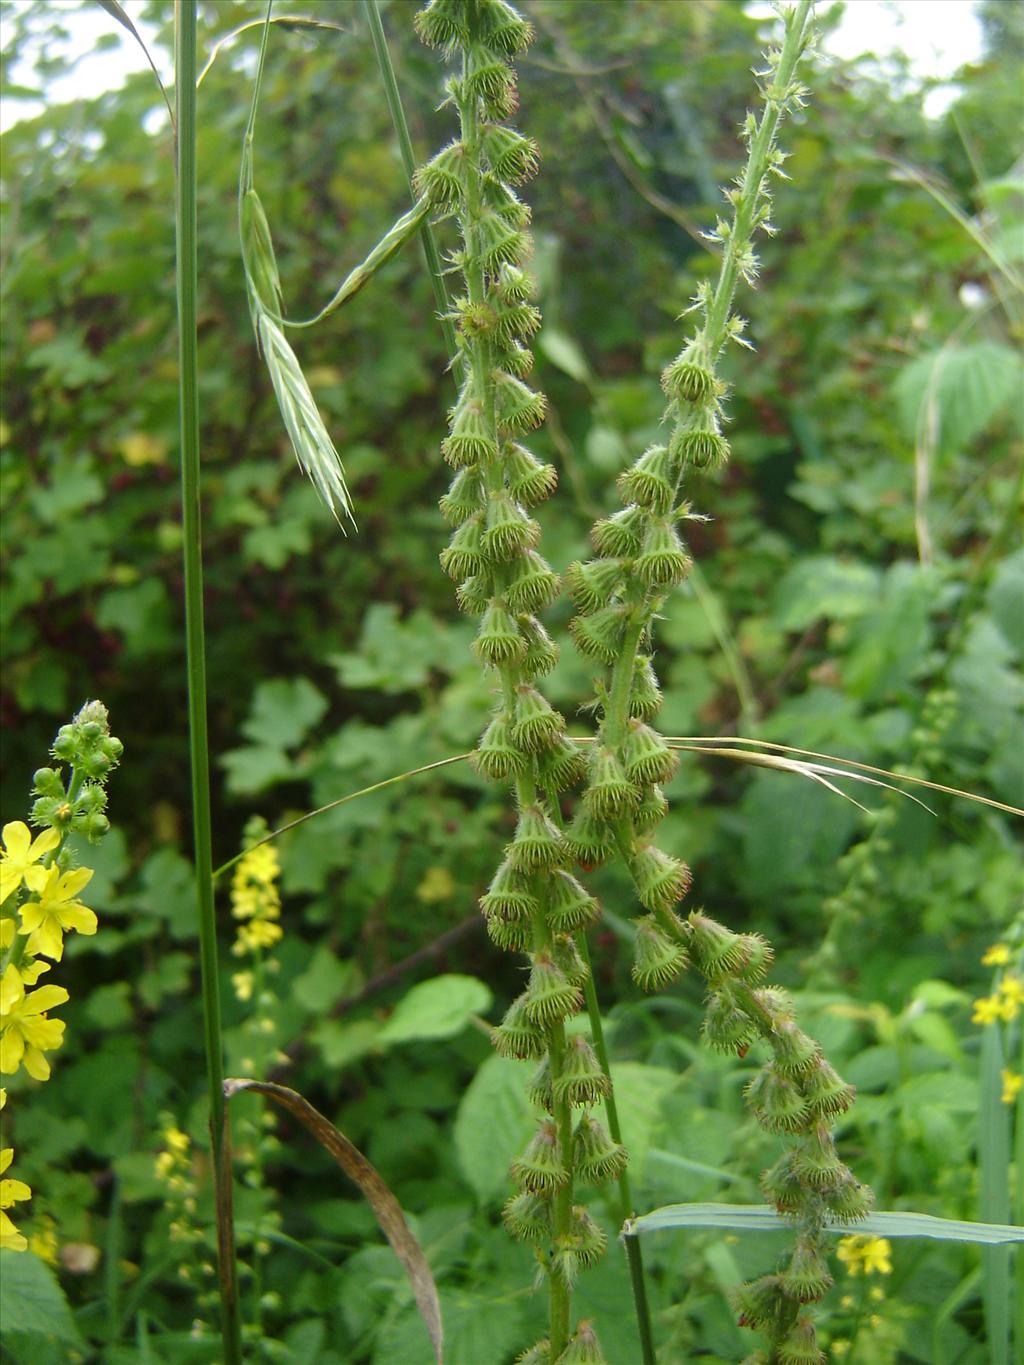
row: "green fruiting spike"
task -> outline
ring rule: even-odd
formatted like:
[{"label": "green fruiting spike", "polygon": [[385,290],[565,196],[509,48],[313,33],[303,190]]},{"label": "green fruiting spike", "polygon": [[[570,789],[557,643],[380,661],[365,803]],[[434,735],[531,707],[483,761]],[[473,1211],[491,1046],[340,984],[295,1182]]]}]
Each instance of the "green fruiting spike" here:
[{"label": "green fruiting spike", "polygon": [[659,519],[652,522],[644,537],[640,552],[633,562],[633,568],[638,577],[650,588],[666,589],[682,581],[692,569],[692,560],[685,550],[675,528],[669,519]]},{"label": "green fruiting spike", "polygon": [[684,862],[665,853],[653,844],[648,844],[637,849],[629,859],[630,868],[638,898],[647,909],[655,912],[669,910],[685,895],[692,881],[690,870]]},{"label": "green fruiting spike", "polygon": [[545,675],[553,669],[559,658],[559,648],[551,638],[542,624],[535,616],[521,615],[518,623],[520,631],[527,644],[527,651],[522,661],[522,665],[525,675],[534,678]]},{"label": "green fruiting spike", "polygon": [[485,516],[485,530],[481,541],[485,551],[501,560],[508,560],[524,549],[534,547],[539,537],[540,529],[536,521],[530,518],[522,507],[504,491],[490,496]]},{"label": "green fruiting spike", "polygon": [[835,1185],[849,1176],[849,1171],[838,1157],[833,1137],[828,1127],[819,1124],[804,1135],[794,1153],[794,1170],[799,1177],[808,1184],[819,1189]]},{"label": "green fruiting spike", "polygon": [[485,612],[472,647],[478,658],[487,665],[497,667],[521,661],[526,652],[526,643],[519,631],[515,618],[501,602],[492,601]]},{"label": "green fruiting spike", "polygon": [[617,486],[624,501],[637,503],[657,515],[663,515],[669,512],[674,502],[678,471],[676,463],[665,446],[655,445],[648,448],[630,468],[618,477]]},{"label": "green fruiting spike", "polygon": [[548,1025],[575,1013],[581,1007],[582,995],[579,987],[570,982],[548,953],[536,953],[533,958],[529,983],[525,996],[524,1008],[528,1018],[537,1024]]},{"label": "green fruiting spike", "polygon": [[491,779],[500,780],[515,776],[524,771],[527,763],[527,756],[512,742],[510,723],[504,715],[497,715],[489,724],[482,735],[472,761],[479,771]]},{"label": "green fruiting spike", "polygon": [[514,1365],[551,1365],[550,1346],[549,1340],[545,1338],[517,1356]]},{"label": "green fruiting spike", "polygon": [[526,1007],[527,1001],[525,992],[511,1004],[502,1021],[492,1032],[492,1043],[499,1056],[521,1060],[537,1059],[545,1053],[546,1039],[543,1029],[529,1017]]},{"label": "green fruiting spike", "polygon": [[458,471],[447,493],[442,496],[439,502],[439,508],[443,517],[452,525],[459,526],[482,511],[485,504],[484,488],[478,467],[470,466]]},{"label": "green fruiting spike", "polygon": [[470,614],[478,615],[484,612],[492,596],[493,586],[492,576],[488,569],[469,577],[459,586],[456,592],[457,601],[460,609]]},{"label": "green fruiting spike", "polygon": [[629,698],[629,715],[645,719],[654,715],[660,708],[663,698],[653,666],[652,660],[647,656],[639,655],[635,663]]},{"label": "green fruiting spike", "polygon": [[583,986],[591,975],[580,953],[572,936],[563,934],[555,937],[552,942],[552,956],[556,964],[573,986]]},{"label": "green fruiting spike", "polygon": [[461,580],[480,571],[486,562],[481,543],[483,531],[483,512],[477,512],[457,527],[448,545],[439,556],[441,567],[452,579]]},{"label": "green fruiting spike", "polygon": [[485,927],[492,942],[503,951],[516,952],[526,952],[533,942],[533,929],[530,919],[517,919],[510,916],[489,913],[485,918]]},{"label": "green fruiting spike", "polygon": [[797,1240],[789,1265],[780,1277],[781,1288],[787,1296],[802,1304],[817,1302],[824,1297],[833,1284],[833,1279],[829,1271],[826,1257],[817,1237],[810,1235],[802,1235]]},{"label": "green fruiting spike", "polygon": [[511,1174],[521,1188],[532,1193],[542,1193],[556,1190],[567,1182],[570,1174],[564,1162],[555,1122],[548,1120],[543,1120],[523,1153],[512,1162]]},{"label": "green fruiting spike", "polygon": [[524,380],[531,373],[534,363],[533,353],[527,348],[517,342],[509,344],[503,344],[499,342],[497,346],[497,358],[502,368],[517,379]]},{"label": "green fruiting spike", "polygon": [[511,918],[528,918],[538,910],[538,903],[531,891],[529,881],[513,863],[506,859],[495,872],[487,891],[481,898],[480,905],[486,915],[496,914]]},{"label": "green fruiting spike", "polygon": [[557,473],[552,465],[540,462],[530,451],[520,444],[508,443],[503,447],[503,463],[505,476],[510,494],[524,505],[531,506],[543,501],[553,492],[557,482]]},{"label": "green fruiting spike", "polygon": [[576,813],[565,834],[568,850],[576,861],[585,866],[593,866],[604,861],[615,851],[615,838],[613,829],[607,822],[599,819],[581,808]]},{"label": "green fruiting spike", "polygon": [[441,448],[445,460],[456,469],[464,468],[475,464],[488,462],[496,458],[498,450],[497,443],[490,432],[481,400],[471,391],[464,391],[450,415],[451,431],[442,441]]},{"label": "green fruiting spike", "polygon": [[532,550],[524,550],[513,563],[505,585],[504,594],[506,600],[513,610],[522,613],[532,613],[551,603],[557,595],[559,587],[559,578],[542,557]]},{"label": "green fruiting spike", "polygon": [[536,173],[539,163],[539,149],[535,140],[501,124],[489,124],[482,130],[481,143],[485,157],[493,172],[503,180],[516,184],[524,183]]},{"label": "green fruiting spike", "polygon": [[797,1132],[806,1127],[809,1115],[808,1105],[798,1085],[792,1079],[780,1074],[770,1062],[764,1066],[746,1088],[745,1094],[759,1122],[769,1131],[777,1133]]},{"label": "green fruiting spike", "polygon": [[694,404],[705,404],[718,397],[722,386],[710,368],[698,360],[696,348],[690,345],[663,372],[661,378],[662,388],[669,399]]},{"label": "green fruiting spike", "polygon": [[492,209],[481,213],[477,221],[477,258],[481,266],[489,273],[495,272],[504,264],[514,264],[521,259],[527,247],[527,239],[521,229],[509,223],[506,217],[497,210]]},{"label": "green fruiting spike", "polygon": [[602,1124],[589,1114],[584,1114],[577,1124],[573,1138],[574,1168],[579,1178],[590,1184],[601,1185],[618,1178],[627,1168],[628,1156],[625,1147],[611,1139]]},{"label": "green fruiting spike", "polygon": [[429,47],[448,49],[467,43],[469,34],[466,19],[465,0],[430,0],[429,4],[414,16],[414,25],[421,40]]},{"label": "green fruiting spike", "polygon": [[[540,311],[526,303],[509,304],[492,295],[489,305],[491,312],[493,338],[501,348],[508,348],[508,353],[514,353],[523,339],[531,337],[539,328],[541,321]],[[503,354],[502,367],[521,377],[532,369],[533,359],[529,352],[524,352],[528,359],[525,363],[511,361]]]},{"label": "green fruiting spike", "polygon": [[797,1164],[797,1154],[794,1150],[783,1154],[776,1163],[762,1175],[761,1184],[767,1199],[772,1203],[780,1214],[798,1213],[807,1202],[807,1191]]},{"label": "green fruiting spike", "polygon": [[588,1040],[581,1035],[576,1035],[568,1041],[560,1075],[553,1085],[553,1093],[556,1099],[578,1106],[595,1103],[606,1096],[611,1088],[609,1079],[603,1070]]},{"label": "green fruiting spike", "polygon": [[496,292],[501,299],[509,303],[517,303],[527,301],[533,294],[533,284],[528,274],[517,266],[506,265],[502,267],[498,274],[495,284]]},{"label": "green fruiting spike", "polygon": [[638,719],[633,719],[628,723],[622,750],[622,758],[629,781],[637,784],[662,783],[669,781],[675,773],[679,762],[678,755],[670,749],[662,737]]},{"label": "green fruiting spike", "polygon": [[591,751],[589,766],[588,785],[583,798],[584,809],[600,819],[611,820],[629,815],[637,803],[638,791],[628,779],[622,765],[614,751],[608,748],[595,746]]},{"label": "green fruiting spike", "polygon": [[527,1097],[534,1106],[549,1113],[553,1113],[554,1107],[552,1091],[550,1058],[546,1054],[541,1060],[527,1084]]},{"label": "green fruiting spike", "polygon": [[555,747],[564,736],[564,720],[537,690],[525,684],[516,688],[515,719],[512,729],[512,740],[522,748],[533,751],[541,751]]},{"label": "green fruiting spike", "polygon": [[547,1243],[551,1236],[551,1213],[549,1201],[542,1195],[524,1191],[509,1198],[502,1211],[502,1220],[507,1231],[517,1240],[536,1245]]},{"label": "green fruiting spike", "polygon": [[813,1322],[808,1316],[802,1315],[789,1331],[777,1351],[777,1359],[780,1365],[827,1365],[827,1355],[817,1346],[816,1332]]},{"label": "green fruiting spike", "polygon": [[729,444],[719,431],[717,418],[713,412],[706,410],[693,419],[693,425],[677,428],[670,439],[669,449],[673,457],[682,464],[692,464],[711,471],[727,463],[730,452]]},{"label": "green fruiting spike", "polygon": [[745,960],[742,937],[701,912],[693,911],[688,917],[693,955],[702,972],[713,982],[738,972]]},{"label": "green fruiting spike", "polygon": [[803,1088],[809,1109],[816,1118],[833,1117],[845,1112],[852,1106],[856,1095],[856,1088],[844,1082],[828,1061],[820,1056],[815,1065],[803,1079]]},{"label": "green fruiting spike", "polygon": [[576,785],[584,775],[586,768],[585,758],[578,746],[564,735],[556,745],[546,750],[539,758],[538,779],[541,786],[550,791],[561,791]]},{"label": "green fruiting spike", "polygon": [[600,917],[600,906],[594,897],[590,895],[575,877],[564,871],[556,871],[547,884],[547,900],[546,913],[549,929],[558,934],[574,933],[596,922]]},{"label": "green fruiting spike", "polygon": [[465,146],[460,142],[455,140],[414,173],[413,184],[416,195],[428,201],[432,207],[450,212],[457,209],[464,199],[465,191],[463,182],[465,159]]},{"label": "green fruiting spike", "polygon": [[585,616],[575,616],[570,623],[570,631],[578,649],[585,657],[609,664],[614,663],[621,651],[628,621],[628,608],[620,604],[613,604]]},{"label": "green fruiting spike", "polygon": [[660,787],[656,785],[650,785],[643,789],[640,801],[634,812],[634,827],[639,834],[645,834],[655,829],[668,812],[668,803]]},{"label": "green fruiting spike", "polygon": [[643,991],[659,990],[678,977],[687,964],[686,954],[681,944],[666,933],[652,914],[641,918],[636,925],[636,937],[634,943],[634,959],[631,971],[632,978]]},{"label": "green fruiting spike", "polygon": [[743,960],[736,970],[736,974],[746,981],[755,984],[764,979],[774,959],[774,952],[770,944],[759,934],[750,933],[740,935],[743,956]]},{"label": "green fruiting spike", "polygon": [[498,52],[508,59],[527,48],[534,37],[532,25],[510,5],[503,0],[477,0],[478,6],[477,10],[479,30],[485,44],[493,51]]},{"label": "green fruiting spike", "polygon": [[858,1221],[867,1217],[874,1206],[874,1196],[870,1188],[858,1182],[852,1175],[848,1174],[822,1195],[832,1216],[841,1221]]},{"label": "green fruiting spike", "polygon": [[798,1028],[792,1020],[779,1022],[769,1040],[775,1056],[775,1064],[779,1070],[793,1076],[805,1076],[817,1065],[821,1058],[821,1050],[816,1041]]},{"label": "green fruiting spike", "polygon": [[565,860],[565,849],[561,832],[551,819],[539,805],[532,804],[522,808],[519,814],[515,836],[506,849],[507,860],[516,871],[523,872],[552,871]]},{"label": "green fruiting spike", "polygon": [[771,1335],[777,1334],[781,1321],[781,1314],[786,1311],[787,1305],[781,1291],[780,1276],[772,1274],[741,1285],[731,1290],[729,1295],[739,1326],[761,1330]]},{"label": "green fruiting spike", "polygon": [[590,1321],[582,1320],[578,1323],[576,1332],[554,1365],[607,1365],[606,1359],[601,1351],[596,1334]]},{"label": "green fruiting spike", "polygon": [[566,572],[566,583],[573,601],[582,612],[591,613],[608,604],[621,588],[624,568],[623,562],[618,559],[598,559],[585,563],[577,561],[570,565]]},{"label": "green fruiting spike", "polygon": [[643,536],[650,516],[643,507],[632,504],[622,510],[596,522],[592,530],[593,545],[599,555],[618,558],[634,556],[639,552]]}]

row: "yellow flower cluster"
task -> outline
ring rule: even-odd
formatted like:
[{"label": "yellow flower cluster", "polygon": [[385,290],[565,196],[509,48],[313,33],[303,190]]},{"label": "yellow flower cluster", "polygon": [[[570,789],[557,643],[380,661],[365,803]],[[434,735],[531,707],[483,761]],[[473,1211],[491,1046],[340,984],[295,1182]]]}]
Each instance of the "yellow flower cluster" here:
[{"label": "yellow flower cluster", "polygon": [[[1024,982],[1015,972],[1007,971],[996,981],[992,994],[975,999],[973,1009],[972,1022],[985,1027],[998,1021],[1009,1023],[1016,1019],[1024,1002]],[[989,947],[981,959],[982,965],[1003,968],[1011,961],[1011,951],[1007,944],[998,943]]]},{"label": "yellow flower cluster", "polygon": [[[0,921],[0,951],[4,955],[0,981],[0,1073],[11,1076],[23,1068],[34,1080],[46,1081],[52,1072],[46,1054],[62,1046],[65,1023],[49,1017],[49,1011],[68,1001],[68,991],[55,985],[36,986],[40,976],[63,958],[64,934],[74,931],[92,936],[97,930],[96,914],[76,898],[94,874],[87,867],[63,872],[55,861],[62,835],[52,827],[33,837],[27,825],[17,820],[3,826],[3,847],[0,856],[0,904],[6,904],[24,884],[30,895],[13,911],[6,911]],[[29,1244],[5,1212],[8,1208],[31,1197],[30,1187],[19,1179],[0,1180],[0,1246],[23,1251]],[[14,1157],[13,1147],[0,1151],[0,1173],[7,1171]]]},{"label": "yellow flower cluster", "polygon": [[837,1249],[838,1258],[845,1266],[850,1276],[879,1274],[886,1275],[892,1273],[891,1246],[887,1239],[865,1234],[859,1234],[842,1238]]},{"label": "yellow flower cluster", "polygon": [[267,843],[247,851],[238,864],[233,877],[231,891],[232,914],[241,922],[232,951],[238,957],[273,947],[281,939],[283,931],[279,923],[280,913],[280,896],[276,883],[280,873],[280,867],[276,850]]}]

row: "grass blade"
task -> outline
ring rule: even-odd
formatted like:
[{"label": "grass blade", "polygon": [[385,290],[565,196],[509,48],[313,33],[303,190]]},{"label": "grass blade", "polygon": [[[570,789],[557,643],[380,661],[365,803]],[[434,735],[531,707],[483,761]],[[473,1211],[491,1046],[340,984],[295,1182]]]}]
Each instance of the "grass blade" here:
[{"label": "grass blade", "polygon": [[[878,1212],[854,1223],[833,1222],[827,1225],[825,1231],[842,1236],[867,1233],[886,1238],[924,1238],[998,1246],[1024,1242],[1024,1228],[1005,1224],[953,1220],[909,1212]],[[746,1232],[793,1231],[793,1223],[767,1205],[732,1205],[717,1203],[689,1203],[668,1205],[626,1222],[622,1230],[622,1236],[631,1237],[646,1232],[678,1228],[714,1228]]]},{"label": "grass blade", "polygon": [[139,45],[151,69],[159,87],[170,117],[172,129],[177,129],[175,114],[157,68],[145,42],[121,4],[116,0],[97,0],[101,7],[129,32]]},{"label": "grass blade", "polygon": [[[1002,1072],[1005,1062],[1002,1032],[998,1022],[985,1027],[982,1033],[978,1152],[980,1183],[979,1214],[986,1221],[1008,1221],[1011,1216],[1010,1191],[1010,1107],[1002,1103]],[[982,1251],[984,1317],[992,1365],[1010,1365],[1010,1277],[1009,1248],[987,1247]]]}]

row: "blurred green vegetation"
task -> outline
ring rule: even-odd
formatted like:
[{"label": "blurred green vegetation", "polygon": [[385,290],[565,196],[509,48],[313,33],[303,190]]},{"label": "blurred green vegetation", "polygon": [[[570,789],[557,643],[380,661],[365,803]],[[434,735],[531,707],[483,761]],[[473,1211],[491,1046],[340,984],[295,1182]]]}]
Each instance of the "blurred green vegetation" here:
[{"label": "blurred green vegetation", "polygon": [[[941,118],[924,117],[921,91],[818,56],[810,107],[783,138],[790,155],[759,291],[741,302],[757,352],[730,355],[732,465],[693,487],[700,586],[675,595],[660,629],[666,734],[747,734],[850,757],[1024,805],[1024,554],[1019,547],[1023,240],[1019,78],[1024,10],[985,0],[986,52]],[[188,851],[188,786],[178,492],[171,135],[151,76],[136,75],[122,89],[18,124],[4,136],[2,419],[4,819],[18,819],[56,726],[87,697],[101,696],[125,745],[90,900],[102,920],[97,938],[70,943],[61,975],[72,995],[54,1083],[18,1102],[19,1174],[36,1188],[28,1230],[56,1221],[59,1272],[85,1346],[8,1333],[11,1360],[216,1360],[189,1325],[212,1312],[178,1271],[154,1159],[166,1113],[202,1143],[201,1036]],[[273,825],[372,782],[473,747],[489,702],[435,556],[446,538],[435,505],[447,482],[437,454],[450,387],[431,291],[415,245],[337,316],[295,344],[348,471],[360,531],[345,538],[295,466],[249,326],[235,224],[237,166],[258,29],[226,46],[200,90],[200,349],[212,747],[217,759],[215,857],[231,858],[254,811]],[[380,1032],[396,1001],[436,970],[483,978],[499,1008],[519,989],[517,971],[475,928],[475,904],[511,818],[499,794],[458,765],[339,808],[281,840],[286,930],[269,1015],[291,1062],[283,1073],[363,1147],[409,1210],[439,1280],[453,1365],[502,1365],[538,1334],[528,1256],[499,1227],[505,1166],[523,1131],[522,1079],[471,1023],[453,1036],[393,1040]],[[689,757],[673,785],[670,846],[694,865],[696,896],[731,927],[766,932],[820,1039],[862,1097],[842,1128],[844,1153],[886,1207],[977,1217],[976,1120],[979,1033],[969,1003],[988,986],[980,955],[1009,925],[1024,886],[1011,818],[933,793],[934,813],[858,790],[868,815],[796,778]],[[715,261],[700,238],[739,159],[737,139],[762,26],[726,0],[533,0],[538,41],[521,65],[521,124],[543,147],[543,171],[532,185],[539,305],[538,379],[552,407],[535,449],[560,467],[561,493],[542,510],[546,552],[559,570],[580,553],[594,509],[614,504],[614,476],[656,432],[663,404],[656,377],[681,340],[679,316]],[[342,33],[273,32],[255,163],[292,315],[314,312],[408,201],[362,12],[348,0],[330,7]],[[642,1207],[693,1198],[757,1199],[755,1176],[773,1146],[742,1113],[743,1066],[700,1049],[695,986],[640,1000],[628,979],[626,884],[613,870],[592,880],[610,912],[594,947]],[[378,1245],[370,1214],[297,1130],[283,1123],[272,1162],[239,1202],[243,1226],[273,1207],[283,1216],[262,1272],[264,1359],[381,1364],[423,1357],[425,1338],[391,1252]],[[906,1242],[879,1304],[840,1284],[824,1319],[862,1362],[987,1360],[974,1250]],[[737,1241],[708,1232],[647,1244],[663,1361],[736,1361],[751,1349],[720,1289],[772,1263],[772,1238]],[[409,4],[384,9],[419,155],[451,137],[438,63],[412,36]],[[617,1365],[637,1361],[625,1269],[615,1247],[579,1289]],[[7,11],[5,77],[39,25],[58,36],[62,7],[42,2]],[[567,644],[548,694],[571,715],[587,693],[587,668]],[[262,4],[202,4],[201,54]],[[250,1046],[224,952],[231,1067]],[[396,963],[466,922],[439,955],[396,973]],[[171,5],[146,6],[169,47]],[[102,1249],[84,1272],[81,1246]]]}]

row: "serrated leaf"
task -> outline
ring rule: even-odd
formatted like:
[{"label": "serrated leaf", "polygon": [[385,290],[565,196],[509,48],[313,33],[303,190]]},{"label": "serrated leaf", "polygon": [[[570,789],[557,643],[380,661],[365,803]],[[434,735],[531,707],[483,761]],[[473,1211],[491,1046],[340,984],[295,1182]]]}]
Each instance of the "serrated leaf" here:
[{"label": "serrated leaf", "polygon": [[415,986],[400,1002],[378,1036],[381,1044],[388,1045],[402,1042],[449,1038],[461,1032],[474,1016],[481,1014],[489,1008],[493,998],[490,990],[482,981],[470,976],[447,974]]},{"label": "serrated leaf", "polygon": [[1011,347],[994,342],[983,341],[967,346],[946,346],[918,357],[901,372],[894,387],[902,423],[908,439],[914,440],[929,417],[928,407],[933,404],[937,433],[936,446],[942,453],[963,450],[1007,409],[1024,385],[1024,363]]},{"label": "serrated leaf", "polygon": [[0,1317],[5,1335],[9,1333],[39,1335],[80,1346],[81,1340],[66,1298],[55,1276],[48,1266],[31,1251],[18,1252],[0,1249]]},{"label": "serrated leaf", "polygon": [[276,679],[260,684],[255,691],[249,717],[241,727],[243,734],[255,744],[282,749],[295,748],[324,715],[328,706],[326,698],[307,678],[300,677],[291,679]]},{"label": "serrated leaf", "polygon": [[468,1087],[460,1104],[454,1126],[455,1151],[463,1176],[482,1204],[496,1202],[510,1190],[508,1166],[527,1141],[535,1123],[535,1116],[525,1094],[525,1085],[533,1067],[528,1063],[492,1056],[485,1061]]}]

